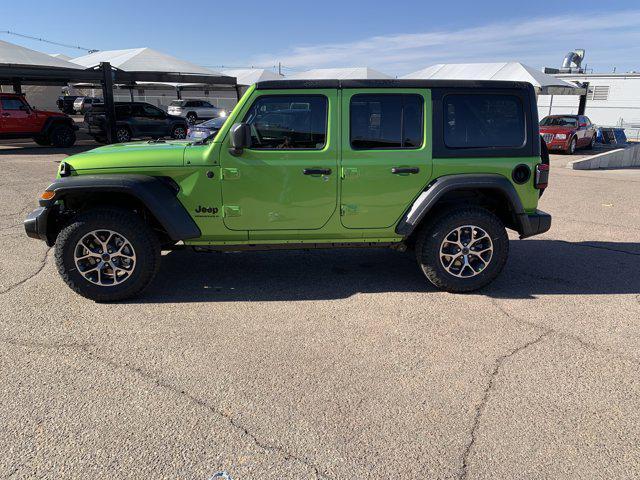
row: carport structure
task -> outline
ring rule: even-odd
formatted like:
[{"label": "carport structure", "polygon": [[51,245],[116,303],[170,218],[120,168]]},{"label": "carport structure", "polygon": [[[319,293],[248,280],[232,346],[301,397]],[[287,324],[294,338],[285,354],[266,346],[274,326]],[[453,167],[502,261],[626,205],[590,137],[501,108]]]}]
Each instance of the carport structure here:
[{"label": "carport structure", "polygon": [[438,79],[461,80],[493,80],[520,81],[532,83],[537,95],[550,95],[552,100],[554,95],[579,95],[580,99],[578,115],[583,115],[586,107],[587,84],[577,85],[544,73],[534,68],[518,62],[498,62],[494,63],[437,64],[411,73],[400,78],[407,79]]},{"label": "carport structure", "polygon": [[71,84],[80,84],[91,85],[102,89],[106,115],[108,143],[112,143],[115,138],[115,106],[113,94],[114,85],[135,85],[140,82],[187,84],[200,84],[214,87],[222,85],[237,89],[236,78],[216,73],[184,73],[162,70],[124,71],[114,67],[108,62],[101,62],[97,65],[89,68],[6,42],[0,41],[0,85],[12,85],[14,92],[21,93],[23,85],[65,86]]}]

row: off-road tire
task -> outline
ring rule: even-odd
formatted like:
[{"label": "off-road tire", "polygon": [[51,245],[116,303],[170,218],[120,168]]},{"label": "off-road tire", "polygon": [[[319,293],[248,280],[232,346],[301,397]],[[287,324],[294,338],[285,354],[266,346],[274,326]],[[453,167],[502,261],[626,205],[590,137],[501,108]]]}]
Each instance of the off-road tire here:
[{"label": "off-road tire", "polygon": [[33,138],[34,142],[37,144],[41,146],[50,146],[51,142],[49,138],[45,136],[39,135],[34,137]]},{"label": "off-road tire", "polygon": [[64,124],[62,125],[58,125],[53,127],[49,135],[49,139],[52,145],[59,148],[68,148],[74,145],[76,141],[76,135],[74,129],[68,125]]},{"label": "off-road tire", "polygon": [[[161,256],[161,248],[158,238],[148,225],[138,216],[131,212],[115,208],[96,208],[77,215],[58,235],[55,246],[55,262],[60,275],[67,285],[74,291],[84,297],[99,302],[112,302],[131,298],[141,293],[151,282],[159,268]],[[88,233],[100,229],[112,230],[118,232],[127,238],[135,250],[136,264],[130,278],[118,285],[102,286],[92,283],[81,275],[76,266],[74,256],[74,251],[79,241]]]},{"label": "off-road tire", "polygon": [[[507,260],[509,248],[509,240],[503,223],[496,215],[481,207],[470,206],[445,211],[438,215],[432,220],[426,223],[418,233],[415,251],[418,264],[423,273],[432,284],[438,288],[452,293],[462,293],[477,290],[489,284],[499,275]],[[448,272],[443,265],[440,256],[440,248],[447,235],[454,229],[467,225],[474,225],[484,230],[490,238],[493,246],[493,254],[487,266],[480,273],[468,278],[460,278]]]}]

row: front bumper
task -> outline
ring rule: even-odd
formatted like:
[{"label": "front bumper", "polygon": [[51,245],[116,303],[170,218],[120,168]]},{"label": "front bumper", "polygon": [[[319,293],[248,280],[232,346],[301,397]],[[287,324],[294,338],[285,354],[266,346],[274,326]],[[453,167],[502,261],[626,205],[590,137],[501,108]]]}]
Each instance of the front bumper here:
[{"label": "front bumper", "polygon": [[518,215],[519,227],[518,231],[521,239],[544,233],[550,229],[551,225],[551,215],[545,212],[538,210],[533,214],[525,214]]},{"label": "front bumper", "polygon": [[48,235],[48,222],[51,209],[47,207],[39,207],[30,213],[23,223],[27,236],[47,242],[47,246],[53,246]]}]

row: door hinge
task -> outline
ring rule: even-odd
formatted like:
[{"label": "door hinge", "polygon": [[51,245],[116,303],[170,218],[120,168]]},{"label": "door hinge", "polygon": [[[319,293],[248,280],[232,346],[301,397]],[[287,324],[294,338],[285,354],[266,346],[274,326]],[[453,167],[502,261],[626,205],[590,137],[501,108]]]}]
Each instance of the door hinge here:
[{"label": "door hinge", "polygon": [[223,215],[225,218],[230,217],[237,217],[242,215],[240,206],[228,205],[224,205],[223,208]]},{"label": "door hinge", "polygon": [[353,204],[348,205],[342,204],[340,208],[341,216],[354,215],[358,213],[358,206]]},{"label": "door hinge", "polygon": [[240,177],[240,173],[239,169],[235,168],[222,168],[221,170],[222,174],[221,175],[222,179],[229,180],[237,179]]},{"label": "door hinge", "polygon": [[356,177],[359,175],[358,168],[352,167],[343,167],[342,170],[342,178],[343,178],[352,177],[350,178]]}]

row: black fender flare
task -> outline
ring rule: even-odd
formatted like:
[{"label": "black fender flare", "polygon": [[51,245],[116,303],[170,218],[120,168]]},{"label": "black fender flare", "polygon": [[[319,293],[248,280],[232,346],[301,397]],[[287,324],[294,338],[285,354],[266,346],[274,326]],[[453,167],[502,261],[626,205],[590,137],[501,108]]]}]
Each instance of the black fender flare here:
[{"label": "black fender flare", "polygon": [[510,210],[513,212],[517,230],[523,237],[528,236],[531,230],[529,218],[524,209],[521,201],[512,183],[504,176],[497,174],[455,174],[440,177],[431,182],[428,186],[416,199],[397,225],[395,230],[397,234],[407,237],[412,233],[426,215],[447,192],[458,190],[486,189],[499,191],[507,198],[510,205]]},{"label": "black fender flare", "polygon": [[70,117],[64,116],[53,116],[48,118],[47,118],[43,126],[41,134],[47,136],[52,132],[53,128],[59,125],[67,125],[77,131],[74,121]]},{"label": "black fender flare", "polygon": [[71,195],[87,193],[104,193],[113,192],[129,194],[141,202],[157,220],[167,233],[171,240],[176,241],[201,237],[201,232],[193,219],[181,203],[176,197],[177,191],[168,182],[156,177],[132,174],[107,174],[103,175],[84,175],[59,178],[46,189],[56,193],[51,200],[40,200],[40,206],[47,208],[52,208],[55,202]]}]

